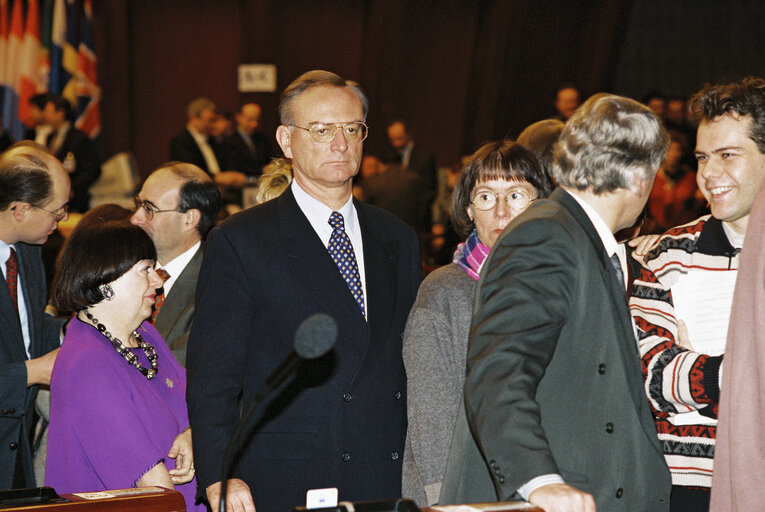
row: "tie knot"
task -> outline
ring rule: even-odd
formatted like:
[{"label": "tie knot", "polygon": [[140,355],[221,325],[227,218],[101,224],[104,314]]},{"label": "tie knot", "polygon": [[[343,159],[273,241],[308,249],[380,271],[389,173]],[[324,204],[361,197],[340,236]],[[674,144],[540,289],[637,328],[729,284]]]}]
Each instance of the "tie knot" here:
[{"label": "tie knot", "polygon": [[336,230],[340,232],[344,232],[344,219],[341,213],[334,211],[331,214],[328,222],[334,230]]},{"label": "tie knot", "polygon": [[168,272],[165,269],[159,268],[155,270],[157,271],[156,272],[163,281],[163,282],[168,280],[170,276]]}]

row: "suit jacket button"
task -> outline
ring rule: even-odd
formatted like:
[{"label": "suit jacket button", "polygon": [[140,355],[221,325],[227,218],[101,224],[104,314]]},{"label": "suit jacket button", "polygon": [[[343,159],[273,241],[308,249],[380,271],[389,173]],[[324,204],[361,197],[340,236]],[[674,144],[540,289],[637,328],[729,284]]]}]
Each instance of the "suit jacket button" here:
[{"label": "suit jacket button", "polygon": [[398,460],[399,456],[399,453],[396,451],[394,451],[391,455],[391,459],[395,461]]},{"label": "suit jacket button", "polygon": [[605,374],[606,370],[606,365],[604,364],[600,364],[598,368],[598,372],[602,375]]},{"label": "suit jacket button", "polygon": [[395,400],[400,400],[402,395],[403,394],[399,391],[397,391],[394,396],[395,398]]},{"label": "suit jacket button", "polygon": [[9,445],[9,449],[12,450],[16,450],[18,447],[18,443],[16,442],[11,442]]},{"label": "suit jacket button", "polygon": [[613,423],[609,422],[607,424],[606,422],[605,429],[608,434],[613,433],[614,429],[614,427]]},{"label": "suit jacket button", "polygon": [[350,459],[350,453],[348,452],[344,452],[342,455],[342,460],[345,461],[349,461]]},{"label": "suit jacket button", "polygon": [[343,396],[343,400],[346,402],[350,402],[352,399],[352,395],[350,392],[346,392]]},{"label": "suit jacket button", "polygon": [[622,488],[618,488],[615,495],[617,499],[620,499],[623,495],[623,490]]},{"label": "suit jacket button", "polygon": [[490,466],[491,468],[495,468],[496,466],[496,464],[494,460],[491,460],[490,462]]},{"label": "suit jacket button", "polygon": [[498,480],[500,484],[504,483],[505,479],[504,480],[504,476],[499,476]]}]

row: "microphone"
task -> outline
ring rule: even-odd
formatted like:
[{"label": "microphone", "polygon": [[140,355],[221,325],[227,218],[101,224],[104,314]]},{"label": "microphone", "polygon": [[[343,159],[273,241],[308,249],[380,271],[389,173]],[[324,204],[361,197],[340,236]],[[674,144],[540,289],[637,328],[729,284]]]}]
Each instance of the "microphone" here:
[{"label": "microphone", "polygon": [[312,315],[300,324],[295,335],[294,349],[270,374],[254,398],[254,402],[259,402],[283,383],[303,360],[309,360],[321,357],[333,347],[337,337],[337,325],[333,318],[325,314],[321,313]]},{"label": "microphone", "polygon": [[302,361],[319,358],[327,353],[335,344],[338,332],[338,328],[334,319],[325,313],[319,313],[306,318],[299,326],[295,335],[294,349],[287,356],[269,375],[251,402],[246,412],[239,420],[224,453],[221,474],[220,512],[225,512],[225,502],[227,491],[227,478],[236,446],[245,432],[245,426],[250,423],[250,419],[258,405],[262,403],[264,399],[280,387],[293,373]]}]

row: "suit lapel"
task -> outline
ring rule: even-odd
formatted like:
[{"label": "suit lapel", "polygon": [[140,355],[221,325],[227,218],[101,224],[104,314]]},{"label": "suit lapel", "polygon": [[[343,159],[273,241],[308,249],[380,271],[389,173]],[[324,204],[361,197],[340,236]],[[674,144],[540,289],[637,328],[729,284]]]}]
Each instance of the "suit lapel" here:
[{"label": "suit lapel", "polygon": [[[561,203],[573,216],[587,235],[597,257],[599,271],[609,293],[610,305],[613,309],[613,313],[620,328],[620,341],[617,346],[625,368],[629,373],[640,375],[640,379],[628,378],[627,382],[630,389],[630,394],[637,411],[643,411],[647,407],[647,401],[642,384],[642,374],[640,366],[640,358],[631,321],[631,317],[625,295],[614,276],[614,272],[599,235],[584,211],[574,198],[563,190],[557,189],[550,198]],[[655,427],[652,421],[642,421],[643,428],[649,437],[655,438]],[[646,414],[638,414],[641,419],[647,418]]]},{"label": "suit lapel", "polygon": [[172,324],[180,313],[187,307],[188,303],[194,299],[194,294],[196,281],[202,261],[203,255],[203,246],[200,246],[184,269],[178,277],[171,290],[167,296],[158,316],[156,322],[157,329],[161,331],[172,328]]},{"label": "suit lapel", "polygon": [[302,293],[314,300],[317,311],[325,311],[336,319],[338,324],[342,322],[341,330],[346,329],[354,333],[351,340],[337,340],[353,344],[353,351],[359,357],[365,351],[368,340],[368,326],[345,281],[321,240],[297,204],[290,188],[276,200],[280,233],[287,257],[294,259],[294,264],[290,265],[300,280]]}]

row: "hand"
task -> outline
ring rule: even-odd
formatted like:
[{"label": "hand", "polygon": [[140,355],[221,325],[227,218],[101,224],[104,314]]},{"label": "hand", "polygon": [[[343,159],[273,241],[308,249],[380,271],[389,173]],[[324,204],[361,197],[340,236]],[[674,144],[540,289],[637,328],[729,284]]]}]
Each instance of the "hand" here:
[{"label": "hand", "polygon": [[51,373],[57,356],[60,349],[58,348],[38,358],[27,360],[25,360],[25,363],[27,371],[27,386],[37,385],[35,384],[50,385]]},{"label": "hand", "polygon": [[177,485],[189,482],[194,478],[195,472],[193,457],[192,444],[191,429],[189,428],[176,437],[168,453],[168,457],[176,460],[176,468],[169,471],[173,484]]},{"label": "hand", "polygon": [[677,336],[677,344],[681,347],[686,349],[690,351],[694,351],[694,349],[689,338],[687,326],[682,320],[678,319],[677,322],[678,335]]},{"label": "hand", "polygon": [[[254,512],[256,511],[253,499],[248,485],[242,479],[229,479],[227,484],[226,507],[226,512]],[[212,512],[219,512],[220,504],[221,482],[217,482],[207,487],[206,492],[208,500],[212,508]]]},{"label": "hand", "polygon": [[632,252],[637,256],[642,257],[646,255],[653,247],[660,237],[660,235],[654,234],[637,237],[628,241],[628,245],[636,249]]},{"label": "hand", "polygon": [[588,494],[566,484],[555,483],[540,487],[529,494],[529,502],[542,508],[547,512],[596,512],[596,507],[593,496]]}]

